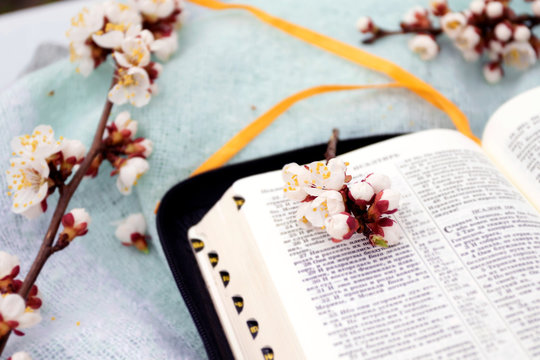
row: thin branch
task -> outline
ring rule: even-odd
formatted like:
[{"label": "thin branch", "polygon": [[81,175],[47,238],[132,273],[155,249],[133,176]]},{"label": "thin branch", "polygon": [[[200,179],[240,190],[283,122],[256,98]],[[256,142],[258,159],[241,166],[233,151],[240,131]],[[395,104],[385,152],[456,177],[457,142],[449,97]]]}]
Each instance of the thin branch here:
[{"label": "thin branch", "polygon": [[378,28],[372,36],[362,40],[362,43],[367,44],[371,44],[380,39],[388,36],[405,34],[412,33],[430,34],[436,37],[442,34],[442,29],[429,27],[430,28],[423,28],[415,27],[411,28],[396,30],[392,31]]},{"label": "thin branch", "polygon": [[325,156],[327,162],[331,159],[336,157],[337,145],[339,138],[339,131],[337,128],[333,129],[332,134],[329,140],[326,151]]},{"label": "thin branch", "polygon": [[[70,182],[59,189],[61,193],[53,215],[47,231],[44,237],[38,253],[26,277],[18,294],[26,299],[43,267],[50,256],[56,251],[53,247],[54,240],[58,231],[63,216],[73,195],[90,167],[94,158],[102,151],[102,139],[113,104],[107,99],[91,146],[82,163]],[[0,341],[0,355],[1,355],[11,333],[7,333]],[[111,88],[115,83],[114,77],[111,86]]]}]

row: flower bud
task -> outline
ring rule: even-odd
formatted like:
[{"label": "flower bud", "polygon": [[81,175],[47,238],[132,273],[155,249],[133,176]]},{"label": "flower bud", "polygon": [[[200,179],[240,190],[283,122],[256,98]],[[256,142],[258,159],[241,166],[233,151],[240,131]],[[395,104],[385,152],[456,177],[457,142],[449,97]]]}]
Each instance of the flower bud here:
[{"label": "flower bud", "polygon": [[366,16],[363,16],[358,19],[356,23],[356,27],[360,32],[365,33],[371,33],[375,30],[374,24],[371,18]]},{"label": "flower bud", "polygon": [[116,185],[118,189],[122,194],[127,195],[131,193],[133,186],[137,184],[138,179],[149,170],[149,166],[148,162],[144,159],[139,157],[134,157],[136,158],[131,158],[126,161],[122,163],[118,172],[118,177]]},{"label": "flower bud", "polygon": [[151,140],[144,138],[139,138],[134,141],[126,146],[125,154],[132,156],[141,156],[147,159],[151,154],[153,150],[153,143]]},{"label": "flower bud", "polygon": [[375,198],[373,204],[369,207],[368,212],[368,217],[373,221],[378,221],[382,214],[391,214],[396,212],[399,204],[400,196],[398,192],[391,189],[387,189],[378,193]]},{"label": "flower bud", "polygon": [[374,173],[370,173],[363,181],[367,182],[373,189],[373,190],[376,194],[383,190],[390,188],[391,184],[390,178],[387,176],[383,174]]},{"label": "flower bud", "polygon": [[357,231],[359,227],[359,223],[355,217],[345,211],[330,217],[325,220],[325,227],[328,234],[332,237],[332,241],[337,242],[351,238],[353,234]]},{"label": "flower bud", "polygon": [[540,17],[540,0],[534,0],[531,5],[532,5],[532,10],[534,15],[538,17]]},{"label": "flower bud", "polygon": [[77,164],[83,161],[86,152],[86,147],[81,141],[77,140],[67,140],[67,139],[62,142],[62,150],[61,150],[64,161],[73,164]]},{"label": "flower bud", "polygon": [[64,227],[63,231],[59,235],[56,247],[59,249],[62,249],[69,245],[69,244],[75,237],[80,236],[84,236],[88,231],[88,226],[90,223],[91,219],[89,215],[86,210],[81,208],[77,208],[72,210],[66,214],[62,217],[62,223]]},{"label": "flower bud", "polygon": [[503,75],[503,70],[499,63],[495,62],[495,63],[486,64],[483,68],[483,72],[485,79],[488,83],[493,84],[498,83],[501,79]]},{"label": "flower bud", "polygon": [[14,354],[7,360],[32,360],[31,356],[28,353],[24,352],[18,352]]},{"label": "flower bud", "polygon": [[497,24],[494,30],[495,35],[498,40],[505,42],[509,40],[512,36],[512,30],[511,25],[505,22],[500,22],[502,23]]},{"label": "flower bud", "polygon": [[448,7],[447,0],[432,0],[430,4],[431,12],[432,10],[433,15],[439,17],[444,15],[449,11]]},{"label": "flower bud", "polygon": [[370,242],[374,245],[385,247],[395,245],[399,243],[401,239],[401,232],[398,227],[397,223],[393,222],[391,226],[386,227],[382,227],[382,234],[371,234],[369,238]]},{"label": "flower bud", "polygon": [[489,18],[493,19],[498,18],[502,16],[504,12],[504,6],[501,2],[497,1],[492,1],[486,4],[486,13]]},{"label": "flower bud", "polygon": [[123,111],[117,115],[115,119],[112,124],[107,127],[108,132],[110,141],[112,145],[116,145],[124,143],[134,138],[138,128],[138,124],[137,121],[131,119],[130,113],[127,111]]},{"label": "flower bud", "polygon": [[486,6],[485,1],[486,0],[475,0],[471,2],[469,6],[470,11],[475,15],[482,15],[483,12]]},{"label": "flower bud", "polygon": [[416,6],[406,12],[402,19],[402,26],[409,27],[418,27],[422,28],[427,27],[431,24],[428,17],[428,11],[420,6]]},{"label": "flower bud", "polygon": [[363,209],[365,209],[369,203],[373,200],[375,193],[372,186],[366,182],[359,182],[351,185],[349,187],[348,197],[355,202],[355,204],[359,206]]},{"label": "flower bud", "polygon": [[135,246],[138,250],[148,254],[148,247],[145,234],[146,232],[146,222],[144,216],[140,213],[136,213],[138,214],[133,214],[122,220],[122,221],[118,226],[115,232],[115,236],[119,239],[124,246]]},{"label": "flower bud", "polygon": [[531,36],[531,32],[529,28],[523,25],[519,25],[515,27],[513,35],[515,40],[518,41],[525,42],[529,40]]},{"label": "flower bud", "polygon": [[0,251],[0,281],[4,280],[9,277],[14,279],[18,274],[20,269],[20,265],[18,257],[3,251]]},{"label": "flower bud", "polygon": [[435,40],[432,36],[423,34],[419,34],[410,39],[408,44],[411,51],[419,55],[422,60],[427,61],[434,59],[437,55],[439,51],[439,47]]}]

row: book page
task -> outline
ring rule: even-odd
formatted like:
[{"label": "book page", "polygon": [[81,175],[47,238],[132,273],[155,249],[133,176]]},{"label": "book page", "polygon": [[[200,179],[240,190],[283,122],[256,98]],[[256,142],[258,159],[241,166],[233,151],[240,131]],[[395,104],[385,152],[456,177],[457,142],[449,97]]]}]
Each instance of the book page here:
[{"label": "book page", "polygon": [[483,135],[483,147],[488,155],[500,166],[506,175],[522,192],[536,208],[540,213],[540,87],[524,93],[512,99],[500,107],[489,120]]},{"label": "book page", "polygon": [[372,247],[363,236],[357,235],[340,243],[333,243],[324,231],[300,229],[293,218],[298,205],[283,197],[281,174],[277,172],[246,178],[235,183],[234,190],[246,199],[243,210],[275,286],[307,359],[513,359],[540,358],[540,271],[540,218],[534,209],[501,174],[476,144],[455,131],[432,130],[386,141],[342,156],[344,160],[350,162],[349,173],[358,179],[372,172],[380,172],[392,177],[392,187],[402,193],[400,210],[394,216],[403,231],[401,244],[387,249]]}]

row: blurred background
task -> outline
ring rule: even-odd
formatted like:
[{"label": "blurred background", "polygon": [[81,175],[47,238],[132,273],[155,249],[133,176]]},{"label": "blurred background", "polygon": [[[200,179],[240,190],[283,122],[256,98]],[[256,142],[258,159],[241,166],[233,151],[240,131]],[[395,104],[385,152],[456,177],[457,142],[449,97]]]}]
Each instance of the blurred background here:
[{"label": "blurred background", "polygon": [[0,3],[0,14],[18,10],[21,9],[39,5],[51,3],[59,1],[60,0],[2,0]]}]

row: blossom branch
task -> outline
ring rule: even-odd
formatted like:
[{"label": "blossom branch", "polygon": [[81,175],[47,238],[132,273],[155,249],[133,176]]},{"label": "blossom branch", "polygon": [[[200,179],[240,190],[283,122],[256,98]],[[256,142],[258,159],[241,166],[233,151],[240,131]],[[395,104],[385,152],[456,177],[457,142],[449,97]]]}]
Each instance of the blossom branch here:
[{"label": "blossom branch", "polygon": [[327,162],[331,159],[336,157],[337,145],[337,144],[339,140],[339,131],[336,127],[334,130],[333,128],[332,134],[329,140],[325,154],[325,157]]},{"label": "blossom branch", "polygon": [[436,37],[442,34],[442,29],[430,27],[420,28],[410,29],[412,28],[397,30],[392,31],[379,28],[374,32],[373,32],[371,36],[362,40],[362,44],[371,44],[382,38],[394,35],[400,35],[414,33],[420,33],[429,34]]}]

